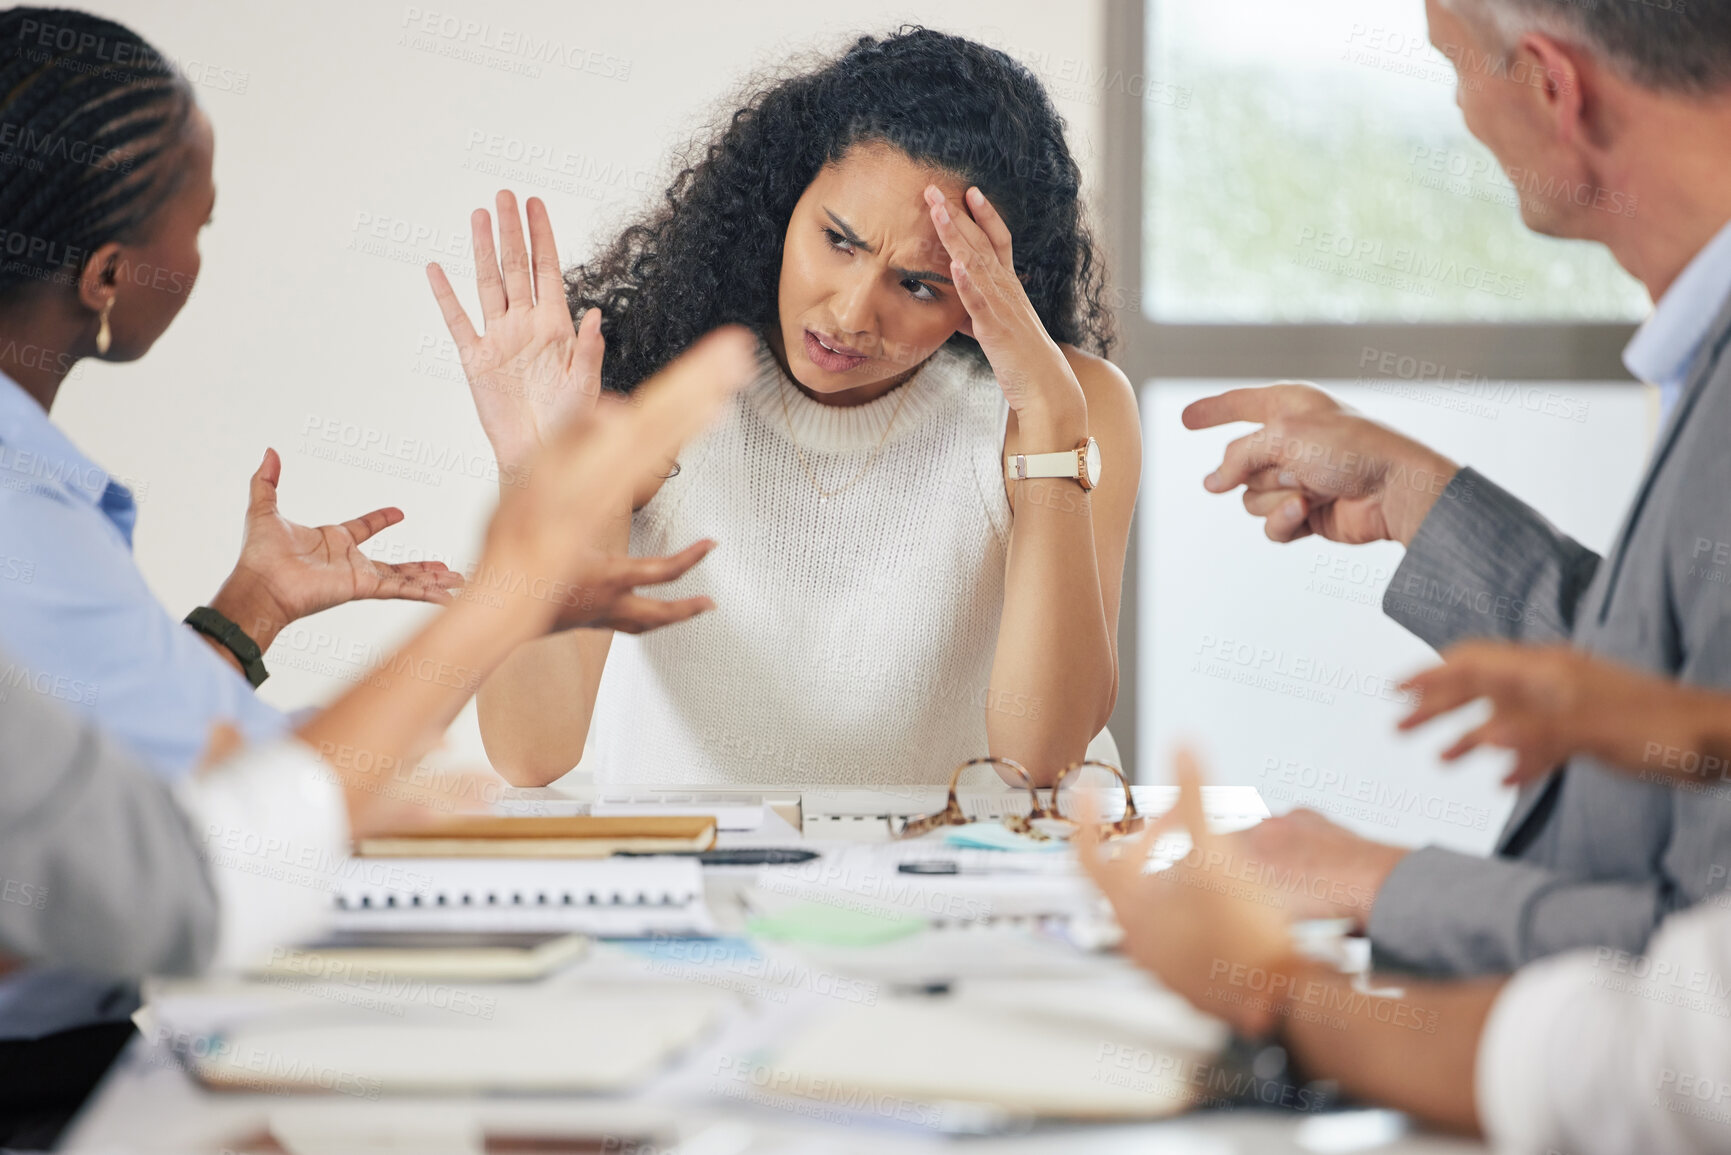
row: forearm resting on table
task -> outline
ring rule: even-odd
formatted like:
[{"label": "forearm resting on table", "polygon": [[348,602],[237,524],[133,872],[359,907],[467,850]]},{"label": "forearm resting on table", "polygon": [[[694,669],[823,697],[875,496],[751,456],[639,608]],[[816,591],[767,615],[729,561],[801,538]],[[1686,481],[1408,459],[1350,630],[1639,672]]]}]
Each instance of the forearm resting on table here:
[{"label": "forearm resting on table", "polygon": [[[519,646],[484,683],[477,697],[478,720],[486,753],[496,771],[515,786],[541,786],[556,780],[574,767],[582,757],[613,632],[608,629],[574,629],[537,638]],[[619,555],[629,551],[630,517],[610,519],[602,548]]]},{"label": "forearm resting on table", "polygon": [[1118,676],[1115,647],[1103,603],[1090,496],[1070,479],[1032,479],[1017,482],[1015,515],[1006,574],[1005,600],[985,713],[991,753],[1020,760],[1042,782],[1083,755],[1090,740],[1105,726],[1115,703]]},{"label": "forearm resting on table", "polygon": [[1305,1077],[1335,1080],[1352,1097],[1398,1109],[1436,1126],[1472,1135],[1480,1132],[1474,1080],[1479,1041],[1492,1006],[1505,981],[1501,979],[1406,984],[1399,996],[1377,997],[1354,990],[1350,979],[1322,965],[1306,964],[1290,973],[1291,989],[1278,1018],[1278,1033]]}]

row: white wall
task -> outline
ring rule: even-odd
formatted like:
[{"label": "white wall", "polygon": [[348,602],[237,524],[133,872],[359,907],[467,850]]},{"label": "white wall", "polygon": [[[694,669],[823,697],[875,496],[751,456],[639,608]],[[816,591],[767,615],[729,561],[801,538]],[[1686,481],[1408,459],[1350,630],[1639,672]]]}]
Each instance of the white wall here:
[{"label": "white wall", "polygon": [[[1046,78],[1072,126],[1072,146],[1092,178],[1100,172],[1102,4],[1017,0],[937,0],[821,6],[802,0],[610,4],[549,0],[459,0],[411,5],[363,0],[94,0],[87,7],[125,22],[189,70],[216,129],[218,202],[199,285],[183,314],[151,354],[136,366],[82,366],[57,403],[54,416],[99,463],[141,485],[137,556],[155,591],[176,615],[209,598],[235,560],[249,476],[268,445],[284,455],[283,512],[316,525],[394,503],[408,519],[378,539],[377,556],[470,562],[494,493],[483,473],[490,458],[421,268],[437,258],[459,283],[469,274],[467,216],[503,183],[547,200],[565,260],[580,259],[634,208],[660,192],[668,155],[750,71],[909,21],[974,36],[1023,58]],[[303,623],[276,643],[264,697],[287,708],[325,700],[364,670],[350,656],[375,652],[420,621],[424,608],[371,603],[337,609]],[[447,468],[391,477],[392,457],[375,449],[351,465],[319,455],[363,438],[412,456],[419,442]],[[538,76],[509,70],[524,60],[490,44],[555,41],[580,68],[541,62]],[[487,141],[549,153],[574,175],[509,165],[488,168]],[[453,752],[479,756],[471,713],[452,729]]]}]

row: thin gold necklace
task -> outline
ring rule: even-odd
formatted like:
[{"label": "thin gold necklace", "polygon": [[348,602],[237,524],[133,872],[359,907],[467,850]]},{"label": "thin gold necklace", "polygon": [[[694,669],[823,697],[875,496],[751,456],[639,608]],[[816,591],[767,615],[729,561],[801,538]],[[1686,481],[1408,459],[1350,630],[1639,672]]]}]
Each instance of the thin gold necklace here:
[{"label": "thin gold necklace", "polygon": [[786,393],[786,388],[796,388],[782,381],[778,381],[778,392],[790,442],[795,450],[796,460],[802,472],[821,499],[827,499],[845,492],[862,479],[875,465],[909,391],[918,375],[918,371],[899,387],[901,394],[883,433],[858,473],[845,484],[836,490],[826,492],[808,464],[792,428]]}]

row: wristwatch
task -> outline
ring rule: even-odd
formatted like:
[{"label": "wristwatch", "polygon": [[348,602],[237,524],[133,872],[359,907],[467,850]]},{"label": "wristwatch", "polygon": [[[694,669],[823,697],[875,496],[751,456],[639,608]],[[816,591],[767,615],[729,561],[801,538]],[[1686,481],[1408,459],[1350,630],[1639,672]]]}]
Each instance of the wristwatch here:
[{"label": "wristwatch", "polygon": [[1101,452],[1095,439],[1090,437],[1073,450],[1035,454],[1011,454],[1006,457],[1006,476],[1010,481],[1037,478],[1063,478],[1076,480],[1084,490],[1090,490],[1098,485],[1102,475],[1102,463]]}]

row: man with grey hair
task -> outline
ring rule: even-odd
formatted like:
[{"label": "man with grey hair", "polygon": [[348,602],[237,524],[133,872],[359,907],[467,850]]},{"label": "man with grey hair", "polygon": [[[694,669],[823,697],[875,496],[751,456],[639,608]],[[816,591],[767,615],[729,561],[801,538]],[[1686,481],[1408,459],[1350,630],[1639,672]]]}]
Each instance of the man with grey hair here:
[{"label": "man with grey hair", "polygon": [[1726,36],[1731,33],[1731,10],[1707,0],[1441,0],[1441,6],[1477,28],[1487,45],[1504,63],[1513,59],[1525,34],[1537,32],[1588,48],[1635,83],[1652,90],[1707,94],[1724,89],[1731,81],[1731,58],[1726,51]]},{"label": "man with grey hair", "polygon": [[[1731,132],[1731,3],[1684,0],[1428,0],[1431,38],[1460,74],[1457,99],[1467,125],[1514,178],[1524,222],[1542,234],[1602,242],[1659,304],[1624,354],[1632,374],[1661,391],[1663,430],[1632,509],[1608,557],[1586,550],[1482,474],[1345,408],[1321,390],[1300,383],[1236,390],[1194,403],[1183,416],[1192,429],[1250,420],[1263,427],[1231,443],[1205,487],[1220,494],[1245,486],[1244,504],[1276,542],[1315,534],[1340,543],[1398,540],[1408,549],[1385,594],[1384,611],[1438,649],[1475,637],[1569,645],[1696,685],[1731,686],[1731,361]],[[1584,946],[1639,952],[1665,917],[1725,890],[1731,855],[1731,792],[1678,794],[1579,756],[1523,789],[1490,859],[1429,846],[1414,850],[1366,840],[1309,811],[1293,811],[1244,834],[1246,858],[1330,881],[1329,891],[1358,901],[1316,901],[1304,914],[1353,919],[1369,937],[1378,963],[1440,974],[1505,973],[1541,957]]]}]

